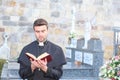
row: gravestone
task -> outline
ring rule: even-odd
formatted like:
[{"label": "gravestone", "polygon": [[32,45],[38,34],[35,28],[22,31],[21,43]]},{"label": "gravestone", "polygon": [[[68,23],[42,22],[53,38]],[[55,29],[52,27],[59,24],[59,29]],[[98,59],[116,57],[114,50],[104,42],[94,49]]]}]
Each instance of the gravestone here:
[{"label": "gravestone", "polygon": [[85,39],[83,38],[81,38],[77,40],[77,49],[82,49],[83,45],[84,47]]},{"label": "gravestone", "polygon": [[91,38],[88,42],[88,50],[93,51],[102,51],[102,43],[100,39],[96,38]]}]

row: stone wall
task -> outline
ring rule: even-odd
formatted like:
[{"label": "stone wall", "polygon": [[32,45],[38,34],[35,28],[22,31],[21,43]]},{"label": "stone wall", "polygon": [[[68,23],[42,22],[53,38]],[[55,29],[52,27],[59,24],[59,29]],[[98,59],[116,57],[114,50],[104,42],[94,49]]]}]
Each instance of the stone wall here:
[{"label": "stone wall", "polygon": [[[51,40],[61,46],[64,50],[65,52],[65,46],[67,46],[68,42],[68,37],[72,27],[72,23],[73,7],[74,6],[76,11],[75,16],[75,31],[77,34],[77,38],[79,37],[83,37],[85,33],[85,25],[86,21],[89,21],[91,24],[91,38],[99,38],[102,40],[103,48],[105,54],[104,55],[105,59],[107,59],[112,56],[113,52],[113,32],[112,28],[115,26],[116,26],[120,27],[120,5],[120,1],[118,0],[0,0],[0,43],[1,47],[4,41],[2,36],[4,32],[8,33],[10,37],[9,36],[8,43],[9,48],[10,46],[12,58],[16,58],[19,54],[24,45],[25,45],[34,40],[35,39],[32,27],[33,21],[38,18],[45,18],[49,23],[49,29],[50,35],[49,33],[48,39]],[[57,35],[57,39],[56,37]]]}]

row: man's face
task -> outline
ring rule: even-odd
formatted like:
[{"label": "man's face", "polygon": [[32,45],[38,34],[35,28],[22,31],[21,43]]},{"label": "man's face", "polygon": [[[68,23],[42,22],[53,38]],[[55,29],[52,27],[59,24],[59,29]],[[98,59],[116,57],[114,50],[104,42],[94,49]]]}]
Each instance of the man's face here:
[{"label": "man's face", "polygon": [[38,42],[42,42],[46,40],[48,34],[48,30],[46,25],[41,25],[43,26],[35,26],[34,29],[35,34],[36,38],[40,41]]}]

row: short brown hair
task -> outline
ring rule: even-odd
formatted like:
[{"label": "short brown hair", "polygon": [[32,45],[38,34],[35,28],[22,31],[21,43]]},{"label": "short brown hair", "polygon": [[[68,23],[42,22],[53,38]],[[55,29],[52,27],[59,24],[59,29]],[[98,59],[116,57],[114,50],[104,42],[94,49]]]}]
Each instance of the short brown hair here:
[{"label": "short brown hair", "polygon": [[34,21],[33,28],[36,26],[39,26],[46,25],[47,27],[48,30],[48,22],[44,19],[38,19]]}]

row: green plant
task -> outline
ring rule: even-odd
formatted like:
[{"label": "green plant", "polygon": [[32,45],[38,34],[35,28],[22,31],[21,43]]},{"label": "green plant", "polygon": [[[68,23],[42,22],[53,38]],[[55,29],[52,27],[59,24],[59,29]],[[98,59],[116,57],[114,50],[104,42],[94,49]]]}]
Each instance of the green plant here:
[{"label": "green plant", "polygon": [[0,59],[0,77],[1,75],[2,70],[4,63],[7,61],[5,59]]},{"label": "green plant", "polygon": [[105,64],[100,68],[100,72],[99,76],[103,78],[108,78],[112,80],[120,80],[120,55],[119,55],[112,57],[109,61],[109,62]]},{"label": "green plant", "polygon": [[76,33],[75,32],[71,32],[69,35],[69,38],[75,38],[76,37]]}]

